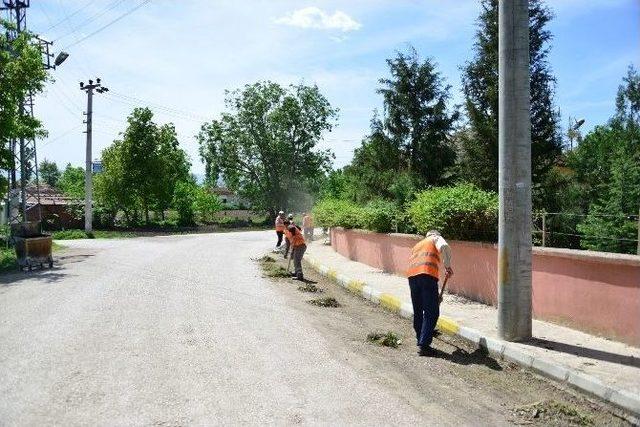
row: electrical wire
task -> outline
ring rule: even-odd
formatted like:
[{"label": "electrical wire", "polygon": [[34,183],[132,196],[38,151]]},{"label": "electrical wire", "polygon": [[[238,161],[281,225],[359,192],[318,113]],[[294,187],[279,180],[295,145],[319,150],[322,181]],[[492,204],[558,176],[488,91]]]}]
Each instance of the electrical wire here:
[{"label": "electrical wire", "polygon": [[129,10],[113,20],[101,27],[87,35],[81,38],[75,42],[68,45],[62,49],[65,50],[78,44],[97,34],[107,28],[121,20],[125,17],[129,15],[150,2],[152,0],[145,0],[133,8]]},{"label": "electrical wire", "polygon": [[164,114],[171,117],[201,123],[206,120],[206,118],[193,116],[189,113],[181,112],[180,111],[158,105],[153,105],[148,102],[140,100],[140,101],[129,100],[118,96],[110,95],[110,91],[103,94],[107,96],[104,98],[112,102],[116,102],[135,107],[148,106],[158,114]]},{"label": "electrical wire", "polygon": [[[68,14],[64,13],[65,17],[57,21],[43,31],[44,32],[49,31],[64,22],[70,20],[70,18],[76,15],[85,9],[87,5],[91,4],[91,0],[89,0],[79,8],[70,14]],[[60,8],[64,11],[62,7]],[[57,2],[60,4],[60,1]]]},{"label": "electrical wire", "polygon": [[122,94],[115,91],[110,91],[112,92],[108,92],[109,95],[121,98],[132,102],[139,103],[159,108],[167,111],[186,116],[203,121],[207,121],[207,118],[192,112],[171,107],[135,97],[130,95]]},{"label": "electrical wire", "polygon": [[67,130],[53,138],[49,139],[44,142],[40,144],[40,148],[48,145],[54,142],[59,140],[70,133],[82,127],[82,123],[77,125]]},{"label": "electrical wire", "polygon": [[107,13],[114,9],[124,2],[126,0],[115,0],[108,5],[102,10],[94,14],[82,21],[78,24],[74,26],[69,25],[71,30],[59,37],[55,40],[59,40],[67,37],[73,34],[90,23],[101,17]]}]

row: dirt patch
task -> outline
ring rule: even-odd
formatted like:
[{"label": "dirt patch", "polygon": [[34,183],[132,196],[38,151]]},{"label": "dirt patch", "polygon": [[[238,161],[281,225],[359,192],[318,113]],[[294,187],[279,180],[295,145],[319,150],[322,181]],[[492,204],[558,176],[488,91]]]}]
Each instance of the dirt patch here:
[{"label": "dirt patch", "polygon": [[594,426],[594,420],[592,416],[581,412],[574,407],[552,400],[547,400],[515,408],[513,412],[517,424],[531,424],[538,422],[548,425]]}]

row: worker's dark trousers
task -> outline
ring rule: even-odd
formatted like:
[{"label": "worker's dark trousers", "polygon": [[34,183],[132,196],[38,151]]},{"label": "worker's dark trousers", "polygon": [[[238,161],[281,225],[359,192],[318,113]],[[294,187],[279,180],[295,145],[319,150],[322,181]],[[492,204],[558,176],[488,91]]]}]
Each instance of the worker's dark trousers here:
[{"label": "worker's dark trousers", "polygon": [[296,278],[299,280],[303,280],[302,259],[307,248],[305,244],[292,248],[292,253],[291,255],[293,259],[294,266]]},{"label": "worker's dark trousers", "polygon": [[282,243],[284,232],[280,231],[276,231],[277,235],[277,243],[276,247],[280,247]]},{"label": "worker's dark trousers", "polygon": [[438,280],[430,275],[424,274],[420,274],[409,278],[409,282],[414,314],[413,322],[417,340],[417,345],[422,347],[430,346],[432,341],[434,331],[439,315],[439,305]]}]

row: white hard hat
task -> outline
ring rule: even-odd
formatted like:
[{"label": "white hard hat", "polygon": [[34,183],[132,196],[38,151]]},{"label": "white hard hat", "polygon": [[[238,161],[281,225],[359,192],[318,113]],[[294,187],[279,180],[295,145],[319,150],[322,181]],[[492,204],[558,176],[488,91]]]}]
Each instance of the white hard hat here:
[{"label": "white hard hat", "polygon": [[290,213],[288,216],[289,219],[293,219],[294,217],[294,215]]},{"label": "white hard hat", "polygon": [[279,211],[278,213],[279,215],[283,215],[284,213],[284,211]]}]

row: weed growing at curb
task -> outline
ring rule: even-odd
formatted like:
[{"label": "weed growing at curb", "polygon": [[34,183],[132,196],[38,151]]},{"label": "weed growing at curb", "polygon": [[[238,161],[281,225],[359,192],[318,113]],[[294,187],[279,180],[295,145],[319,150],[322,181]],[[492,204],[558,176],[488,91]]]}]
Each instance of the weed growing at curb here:
[{"label": "weed growing at curb", "polygon": [[259,263],[262,269],[265,276],[272,278],[286,278],[291,277],[290,273],[283,267],[277,264],[275,259],[269,255],[265,255],[261,257],[253,260]]},{"label": "weed growing at curb", "polygon": [[318,293],[323,292],[322,289],[318,288],[316,285],[309,283],[308,284],[300,285],[297,289],[302,292]]},{"label": "weed growing at curb", "polygon": [[282,266],[264,263],[263,268],[266,276],[274,278],[286,278],[291,277],[290,273]]},{"label": "weed growing at curb", "polygon": [[549,400],[551,401],[543,401],[515,408],[514,415],[523,421],[531,423],[535,420],[545,423],[552,421],[560,422],[572,425],[589,426],[594,425],[594,420],[588,415],[582,414],[575,409],[557,401]]},{"label": "weed growing at curb", "polygon": [[322,298],[319,298],[307,301],[309,302],[307,303],[321,307],[331,307],[333,308],[340,307],[340,305],[336,299],[332,297],[326,297]]},{"label": "weed growing at curb", "polygon": [[401,343],[401,338],[395,333],[390,331],[385,333],[375,332],[369,333],[367,336],[367,341],[382,346],[394,348],[398,348]]}]

